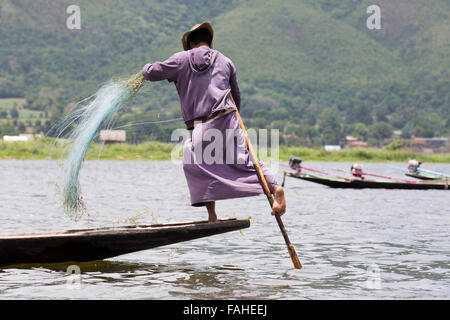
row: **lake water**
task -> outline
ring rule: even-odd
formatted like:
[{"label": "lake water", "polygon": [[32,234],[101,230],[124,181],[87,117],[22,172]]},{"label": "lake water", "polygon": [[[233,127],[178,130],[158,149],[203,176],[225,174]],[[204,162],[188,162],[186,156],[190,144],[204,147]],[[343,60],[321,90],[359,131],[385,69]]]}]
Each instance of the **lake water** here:
[{"label": "lake water", "polygon": [[[78,264],[81,275],[76,282],[67,274],[68,263],[39,265],[35,264],[0,268],[0,299],[450,299],[450,192],[442,190],[357,190],[335,189],[288,177],[285,186],[288,209],[282,221],[304,267],[301,271],[294,269],[276,221],[271,215],[265,196],[222,201],[216,205],[219,218],[251,218],[251,227],[243,230],[120,256],[106,260]],[[0,162],[0,234],[25,232],[58,231],[78,228],[132,224],[130,217],[143,224],[203,220],[207,217],[205,209],[190,207],[188,190],[181,166],[170,162],[86,161],[81,173],[81,186],[89,211],[79,222],[73,222],[62,212],[57,187],[60,169],[56,161],[4,161]],[[348,176],[350,163],[306,163],[305,166]],[[382,163],[366,163],[364,171],[404,178],[402,172]],[[450,164],[425,164],[422,168],[450,173]],[[281,184],[284,167],[280,167],[275,176]]]}]

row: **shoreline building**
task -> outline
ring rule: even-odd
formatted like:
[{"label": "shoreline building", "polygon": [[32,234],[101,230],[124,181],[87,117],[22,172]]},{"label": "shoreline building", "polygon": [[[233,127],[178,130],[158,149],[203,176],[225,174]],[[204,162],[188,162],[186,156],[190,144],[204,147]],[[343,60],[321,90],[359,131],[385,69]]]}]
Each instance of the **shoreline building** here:
[{"label": "shoreline building", "polygon": [[126,142],[126,131],[124,130],[101,130],[100,133],[100,141],[106,143],[122,143]]}]

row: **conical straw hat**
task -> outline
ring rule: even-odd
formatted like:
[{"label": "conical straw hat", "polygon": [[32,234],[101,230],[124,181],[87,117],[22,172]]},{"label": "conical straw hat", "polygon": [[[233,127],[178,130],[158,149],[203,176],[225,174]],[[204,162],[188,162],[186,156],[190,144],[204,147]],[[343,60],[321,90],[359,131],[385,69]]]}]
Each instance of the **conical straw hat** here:
[{"label": "conical straw hat", "polygon": [[187,41],[188,38],[191,33],[197,30],[204,28],[208,30],[211,35],[211,43],[210,47],[212,48],[212,40],[214,36],[214,32],[212,26],[209,22],[203,22],[203,23],[195,25],[195,26],[190,29],[190,30],[183,34],[182,39],[181,39],[184,50],[189,50],[190,48],[189,44]]}]

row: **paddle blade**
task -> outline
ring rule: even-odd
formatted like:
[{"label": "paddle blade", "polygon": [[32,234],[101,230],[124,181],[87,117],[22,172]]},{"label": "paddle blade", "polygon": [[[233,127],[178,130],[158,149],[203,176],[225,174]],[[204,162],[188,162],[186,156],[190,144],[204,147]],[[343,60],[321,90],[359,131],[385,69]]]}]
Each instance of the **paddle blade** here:
[{"label": "paddle blade", "polygon": [[292,244],[288,244],[287,246],[289,254],[290,254],[292,262],[293,262],[295,268],[298,269],[302,269],[302,266],[294,248]]}]

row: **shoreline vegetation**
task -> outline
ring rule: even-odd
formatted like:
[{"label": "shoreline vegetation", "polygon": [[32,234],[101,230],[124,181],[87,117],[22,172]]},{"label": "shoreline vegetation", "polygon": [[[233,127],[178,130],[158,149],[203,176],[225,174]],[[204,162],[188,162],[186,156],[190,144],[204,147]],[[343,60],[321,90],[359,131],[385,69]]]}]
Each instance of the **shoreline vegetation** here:
[{"label": "shoreline vegetation", "polygon": [[[416,159],[423,162],[430,163],[450,163],[450,153],[440,154],[429,154],[413,152],[406,150],[394,150],[371,148],[359,148],[345,149],[338,151],[327,151],[320,149],[297,147],[280,146],[279,151],[279,160],[286,163],[291,155],[300,157],[305,161],[359,162],[405,162],[411,159]],[[137,145],[124,143],[103,145],[98,143],[93,143],[89,148],[85,158],[87,160],[147,160],[156,161],[171,160],[174,149],[180,151],[176,154],[181,155],[182,148],[176,143],[166,143],[154,141],[149,141]],[[57,140],[49,138],[42,138],[31,141],[22,142],[10,142],[0,141],[0,160],[59,160],[64,159],[67,155],[67,142],[63,140]],[[270,161],[270,156],[265,152],[260,150],[259,158],[263,161]],[[180,155],[177,160],[182,160]]]}]

